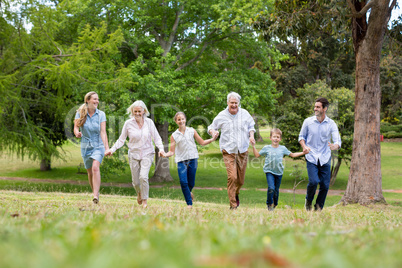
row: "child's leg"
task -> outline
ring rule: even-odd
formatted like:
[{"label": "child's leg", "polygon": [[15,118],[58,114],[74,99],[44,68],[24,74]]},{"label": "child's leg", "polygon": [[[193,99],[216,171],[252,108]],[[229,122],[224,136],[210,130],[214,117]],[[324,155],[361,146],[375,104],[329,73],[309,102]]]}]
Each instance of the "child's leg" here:
[{"label": "child's leg", "polygon": [[274,202],[274,203],[275,208],[278,204],[279,194],[279,189],[281,184],[282,176],[283,175],[274,175],[275,179],[275,187],[273,200]]},{"label": "child's leg", "polygon": [[268,172],[267,174],[266,172],[267,185],[268,183],[267,199],[266,204],[270,206],[271,205],[273,204],[274,191],[275,189],[274,187],[275,183],[275,179],[273,174]]},{"label": "child's leg", "polygon": [[180,179],[180,183],[182,191],[186,201],[187,205],[192,205],[192,202],[191,193],[188,186],[188,179],[187,175],[188,163],[190,161],[183,161],[177,163],[179,179]]}]

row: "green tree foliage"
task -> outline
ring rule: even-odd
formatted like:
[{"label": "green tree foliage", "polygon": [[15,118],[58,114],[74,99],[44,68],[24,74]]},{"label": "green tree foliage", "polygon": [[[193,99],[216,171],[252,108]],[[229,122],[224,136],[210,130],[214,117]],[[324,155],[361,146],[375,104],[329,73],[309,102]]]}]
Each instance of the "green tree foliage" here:
[{"label": "green tree foliage", "polygon": [[341,88],[331,89],[327,84],[322,81],[317,81],[317,83],[311,84],[305,84],[304,87],[296,90],[297,97],[289,100],[285,104],[278,107],[277,114],[275,121],[275,126],[281,129],[283,133],[282,139],[286,146],[293,152],[300,151],[300,146],[298,138],[303,121],[307,118],[314,115],[313,109],[316,99],[320,97],[324,97],[328,99],[330,104],[327,114],[330,118],[334,120],[338,126],[342,141],[342,147],[338,152],[333,152],[331,176],[331,182],[334,183],[337,173],[342,162],[349,163],[352,152],[353,131],[354,119],[354,92],[346,88]]},{"label": "green tree foliage", "polygon": [[[226,94],[231,91],[238,91],[243,97],[242,105],[253,113],[265,116],[271,111],[275,102],[274,84],[267,71],[278,67],[277,62],[283,56],[265,42],[257,40],[253,29],[249,23],[251,18],[261,10],[267,9],[269,4],[261,0],[211,1],[123,1],[93,0],[50,1],[43,5],[40,1],[28,0],[21,7],[21,12],[8,12],[12,18],[5,20],[13,33],[5,47],[1,61],[2,84],[11,89],[24,88],[37,93],[38,99],[45,90],[53,99],[46,99],[45,106],[32,111],[26,107],[27,120],[46,134],[50,128],[46,126],[41,127],[31,120],[42,109],[47,108],[57,114],[57,118],[51,118],[49,122],[60,123],[59,119],[65,118],[68,111],[70,117],[76,104],[80,104],[85,93],[92,90],[97,91],[102,102],[100,107],[108,114],[108,126],[113,142],[124,120],[120,120],[128,106],[136,99],[143,99],[153,113],[153,119],[167,131],[166,122],[171,122],[175,110],[183,110],[193,119],[193,125],[208,124],[216,114],[226,106]],[[33,25],[29,32],[24,29],[22,21]],[[22,95],[16,93],[15,97],[21,101]],[[21,124],[11,129],[18,131]],[[40,141],[38,147],[43,147],[44,141]],[[32,100],[27,95],[25,100]],[[119,118],[118,123],[112,118]],[[51,148],[59,145],[61,141]]]},{"label": "green tree foliage", "polygon": [[[328,4],[329,1],[275,1],[275,12],[269,14],[268,12],[259,14],[253,21],[255,28],[259,30],[267,41],[275,40],[276,47],[284,54],[290,55],[281,62],[282,68],[278,70],[274,70],[272,74],[277,86],[277,90],[283,94],[279,101],[283,103],[290,97],[296,97],[296,89],[302,87],[306,83],[313,83],[318,80],[324,81],[332,88],[346,87],[352,89],[354,86],[354,79],[353,75],[355,66],[352,46],[350,42],[350,33],[344,28],[340,31],[334,32],[334,24],[339,24],[339,13],[340,11]],[[329,16],[337,14],[336,19]]]},{"label": "green tree foliage", "polygon": [[[72,105],[71,98],[76,92],[77,87],[91,89],[96,88],[98,84],[106,83],[106,78],[101,75],[115,69],[112,60],[104,60],[117,53],[117,46],[122,40],[122,34],[118,31],[106,36],[106,26],[94,30],[88,27],[82,29],[75,43],[68,45],[59,42],[55,37],[58,30],[57,22],[63,15],[51,6],[40,4],[36,2],[28,2],[21,8],[21,13],[4,12],[8,20],[1,21],[7,26],[1,29],[1,35],[8,37],[2,45],[0,63],[0,89],[6,93],[1,101],[2,107],[0,122],[1,128],[0,149],[13,151],[22,157],[27,156],[32,159],[41,161],[41,169],[45,170],[50,169],[51,157],[62,157],[58,149],[67,139],[64,129],[64,122],[68,110]],[[25,30],[22,21],[31,22],[32,26],[29,33]]]}]

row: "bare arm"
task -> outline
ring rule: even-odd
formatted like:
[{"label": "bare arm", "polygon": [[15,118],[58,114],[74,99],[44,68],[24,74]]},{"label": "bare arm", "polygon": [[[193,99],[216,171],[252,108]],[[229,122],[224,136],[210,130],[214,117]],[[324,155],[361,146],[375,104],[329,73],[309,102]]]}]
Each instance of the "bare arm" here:
[{"label": "bare arm", "polygon": [[257,148],[256,150],[254,143],[253,145],[252,148],[253,146],[253,151],[254,155],[256,158],[260,157],[260,153],[259,155]]},{"label": "bare arm", "polygon": [[174,155],[175,151],[175,141],[172,135],[170,138],[170,148],[169,152],[168,152],[164,154],[161,155],[164,157],[169,157]]},{"label": "bare arm", "polygon": [[296,153],[290,153],[289,156],[295,158],[295,157],[299,157],[305,155],[305,153],[303,152],[298,152]]},{"label": "bare arm", "polygon": [[108,141],[107,137],[106,128],[106,121],[102,122],[101,123],[101,131],[100,135],[104,145],[106,151],[110,150],[109,149]]},{"label": "bare arm", "polygon": [[202,139],[199,135],[195,129],[194,132],[194,137],[197,142],[198,143],[203,146],[207,145],[208,144],[209,144],[217,139],[219,133],[217,132],[216,132],[212,135],[213,137],[209,139],[205,140]]},{"label": "bare arm", "polygon": [[302,138],[299,142],[303,149],[303,153],[306,154],[308,154],[311,150],[310,148],[306,146],[304,138],[303,140]]},{"label": "bare arm", "polygon": [[78,123],[78,119],[75,119],[74,122],[74,134],[77,138],[81,138],[82,136],[82,134],[79,130]]}]

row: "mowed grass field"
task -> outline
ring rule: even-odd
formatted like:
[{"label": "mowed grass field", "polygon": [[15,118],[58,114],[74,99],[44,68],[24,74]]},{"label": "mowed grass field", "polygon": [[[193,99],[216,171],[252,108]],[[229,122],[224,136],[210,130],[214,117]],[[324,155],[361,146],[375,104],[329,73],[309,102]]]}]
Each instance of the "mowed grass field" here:
[{"label": "mowed grass field", "polygon": [[[66,161],[53,161],[53,171],[40,172],[38,162],[22,161],[13,156],[4,154],[0,156],[0,176],[46,179],[45,181],[0,180],[0,267],[402,267],[402,224],[402,193],[383,192],[388,205],[374,205],[367,207],[356,205],[343,206],[338,204],[342,195],[328,195],[325,209],[320,213],[304,211],[304,194],[280,193],[279,207],[272,213],[267,212],[265,203],[267,185],[262,168],[262,159],[254,159],[251,151],[244,189],[241,193],[241,206],[235,211],[229,210],[226,188],[226,174],[216,142],[203,149],[200,155],[196,186],[212,188],[194,190],[195,202],[192,210],[187,210],[179,185],[177,171],[172,158],[170,168],[174,182],[155,185],[150,190],[149,209],[143,210],[135,203],[135,193],[132,187],[105,186],[101,188],[101,203],[97,206],[92,204],[90,191],[85,174],[77,174],[78,166],[82,161],[79,147],[72,144],[65,145]],[[402,190],[402,143],[382,143],[383,190]],[[304,160],[285,158],[285,170],[281,189],[292,189],[295,179],[291,174],[297,164],[303,171],[303,176],[307,178]],[[102,175],[102,182],[127,183],[131,181],[129,168],[118,174]],[[337,179],[332,189],[345,190],[348,178],[348,167],[343,163]],[[52,183],[61,180],[72,180],[82,184]],[[265,131],[262,135],[267,142],[269,134]],[[305,181],[297,189],[306,189]],[[259,148],[270,142],[258,143]]]},{"label": "mowed grass field", "polygon": [[1,208],[0,213],[0,267],[170,267],[401,267],[402,234],[401,229],[402,212],[400,207],[381,205],[365,207],[357,205],[328,207],[320,213],[305,211],[301,208],[291,209],[278,209],[269,214],[265,208],[242,206],[237,211],[230,211],[226,205],[200,202],[191,210],[187,209],[182,201],[152,198],[150,207],[145,210],[136,205],[132,197],[117,195],[103,195],[99,206],[95,206],[89,201],[90,194],[79,194],[31,192],[0,191]]}]

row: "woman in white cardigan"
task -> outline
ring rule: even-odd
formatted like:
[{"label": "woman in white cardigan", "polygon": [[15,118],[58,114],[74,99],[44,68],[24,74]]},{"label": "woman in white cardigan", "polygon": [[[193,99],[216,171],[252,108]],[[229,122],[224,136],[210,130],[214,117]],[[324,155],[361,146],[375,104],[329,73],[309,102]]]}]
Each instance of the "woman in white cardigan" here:
[{"label": "woman in white cardigan", "polygon": [[149,196],[149,187],[148,176],[154,157],[155,151],[152,143],[152,139],[157,147],[158,147],[160,155],[164,154],[164,149],[162,141],[153,121],[148,118],[149,112],[143,101],[137,99],[127,110],[128,114],[130,114],[130,119],[125,122],[121,134],[119,138],[110,150],[106,151],[105,155],[112,155],[115,151],[123,146],[128,136],[129,137],[128,148],[128,155],[132,178],[132,183],[137,193],[137,200],[138,204],[143,206],[143,208],[147,208],[147,200]]}]

